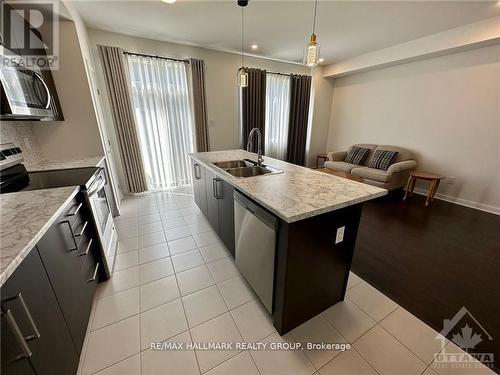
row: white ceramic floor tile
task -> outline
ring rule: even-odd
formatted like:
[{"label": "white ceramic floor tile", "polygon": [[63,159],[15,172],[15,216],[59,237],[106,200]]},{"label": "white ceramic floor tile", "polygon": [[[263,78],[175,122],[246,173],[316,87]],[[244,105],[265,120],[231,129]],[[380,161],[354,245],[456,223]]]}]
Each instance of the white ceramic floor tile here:
[{"label": "white ceramic floor tile", "polygon": [[[237,328],[230,315],[226,313],[202,324],[190,330],[191,331],[193,342],[205,343],[203,342],[225,342],[230,343],[241,342],[242,338],[239,333]],[[196,353],[202,374],[203,373],[220,364],[224,361],[238,354],[238,351],[234,350],[229,351],[221,350],[212,351],[204,350],[198,350]]]},{"label": "white ceramic floor tile", "polygon": [[220,241],[218,237],[215,232],[211,231],[207,231],[207,232],[200,233],[195,235],[193,235],[193,237],[198,247],[203,247]]},{"label": "white ceramic floor tile", "polygon": [[125,290],[135,287],[139,285],[139,267],[133,267],[120,271],[115,271],[110,279],[99,284],[99,299],[119,292]]},{"label": "white ceramic floor tile", "polygon": [[201,212],[197,206],[195,207],[183,208],[179,209],[183,216],[187,216]]},{"label": "white ceramic floor tile", "polygon": [[160,214],[162,222],[163,221],[164,221],[175,218],[183,217],[182,213],[178,210],[172,210],[174,211],[161,212]]},{"label": "white ceramic floor tile", "polygon": [[181,294],[183,296],[193,293],[207,287],[216,284],[212,277],[206,265],[201,266],[176,274]]},{"label": "white ceramic floor tile", "polygon": [[141,375],[141,371],[140,354],[137,354],[113,365],[99,372],[95,373],[95,375]]},{"label": "white ceramic floor tile", "polygon": [[143,284],[163,278],[174,274],[172,263],[170,257],[165,257],[163,258],[146,263],[140,265],[140,283]]},{"label": "white ceramic floor tile", "polygon": [[427,364],[430,364],[438,353],[442,350],[441,341],[435,338],[439,333],[430,327],[401,307],[399,307],[383,320],[379,324]]},{"label": "white ceramic floor tile", "polygon": [[163,231],[159,231],[161,232],[158,232],[147,234],[140,236],[139,235],[138,242],[139,248],[142,248],[147,247],[166,242],[166,239]]},{"label": "white ceramic floor tile", "polygon": [[341,353],[319,370],[320,375],[378,375],[376,371],[357,353],[355,349],[351,349]]},{"label": "white ceramic floor tile", "polygon": [[96,308],[92,322],[92,330],[95,330],[124,319],[139,313],[139,288],[136,287],[98,300],[97,303]]},{"label": "white ceramic floor tile", "polygon": [[354,273],[350,271],[349,273],[349,277],[347,285],[347,289],[350,289],[355,286],[364,281],[362,279]]},{"label": "white ceramic floor tile", "polygon": [[187,238],[183,238],[176,240],[167,242],[170,250],[171,255],[173,255],[181,253],[190,250],[196,249],[198,247],[197,246],[193,238],[194,237],[185,237]]},{"label": "white ceramic floor tile", "polygon": [[[347,341],[322,315],[318,315],[304,323],[290,332],[295,341],[302,343],[306,347],[307,343],[319,343],[342,344],[347,344]],[[341,353],[342,349],[337,350],[335,349],[329,350],[320,350],[314,349],[308,350],[304,350],[304,352],[316,369],[320,368],[337,355]]]},{"label": "white ceramic floor tile", "polygon": [[160,213],[169,211],[176,210],[179,208],[176,203],[172,202],[168,203],[165,203],[157,206]]},{"label": "white ceramic floor tile", "polygon": [[218,290],[215,286],[213,286],[199,291],[184,297],[182,297],[189,326],[193,327],[213,318],[227,311],[227,308]]},{"label": "white ceramic floor tile", "polygon": [[141,349],[147,349],[151,347],[151,343],[162,342],[187,330],[188,327],[181,300],[178,299],[147,311],[141,314]]},{"label": "white ceramic floor tile", "polygon": [[207,222],[194,222],[196,223],[188,224],[188,225],[190,232],[194,235],[198,234],[212,230],[212,229],[209,223]]},{"label": "white ceramic floor tile", "polygon": [[180,297],[175,276],[171,276],[140,286],[140,310],[144,311],[160,305],[171,301]]},{"label": "white ceramic floor tile", "polygon": [[178,218],[173,218],[162,221],[163,226],[164,230],[174,229],[175,228],[179,227],[186,226],[186,223],[182,217],[176,217]]},{"label": "white ceramic floor tile", "polygon": [[83,371],[84,375],[92,374],[131,356],[138,353],[140,349],[139,324],[139,317],[135,316],[103,328],[99,330],[91,332],[90,334]]},{"label": "white ceramic floor tile", "polygon": [[223,244],[219,242],[203,247],[200,247],[200,251],[206,263],[214,262],[215,261],[229,256],[229,252],[228,252]]},{"label": "white ceramic floor tile", "polygon": [[208,375],[260,375],[248,351],[245,351],[240,353],[219,365],[206,373]]},{"label": "white ceramic floor tile", "polygon": [[138,230],[139,236],[141,236],[147,234],[163,231],[163,227],[162,222],[158,221],[158,222],[149,223],[145,224],[141,224],[138,226]]},{"label": "white ceramic floor tile", "polygon": [[236,267],[232,258],[226,258],[207,264],[207,265],[215,280],[218,283],[233,277],[239,275],[239,272]]},{"label": "white ceramic floor tile", "polygon": [[138,219],[137,217],[138,224],[146,224],[151,223],[158,222],[162,220],[158,212],[153,214],[149,214],[138,216]]},{"label": "white ceramic floor tile", "polygon": [[137,225],[138,221],[136,217],[123,217],[125,218],[116,217],[118,218],[114,218],[114,222],[118,227],[123,228],[130,226]]},{"label": "white ceramic floor tile", "polygon": [[129,237],[131,238],[123,239],[124,240],[119,239],[117,243],[117,254],[123,253],[135,250],[139,249],[138,248],[138,237]]},{"label": "white ceramic floor tile", "polygon": [[171,229],[165,230],[165,235],[167,239],[167,241],[171,241],[191,236],[191,232],[190,232],[188,227],[186,226],[181,226],[183,227],[179,227]]},{"label": "white ceramic floor tile", "polygon": [[208,223],[208,222],[202,213],[197,213],[193,214],[184,216],[184,221],[185,219],[186,224],[203,223]]},{"label": "white ceramic floor tile", "polygon": [[363,282],[349,289],[346,294],[348,298],[369,315],[373,319],[378,322],[380,321],[388,315],[398,307],[398,305],[382,293],[366,282]]},{"label": "white ceramic floor tile", "polygon": [[139,249],[139,263],[142,264],[149,262],[166,257],[170,255],[169,249],[167,243],[163,242],[163,243],[158,244],[143,248]]},{"label": "white ceramic floor tile", "polygon": [[123,227],[119,227],[115,225],[115,228],[117,233],[117,237],[119,241],[121,241],[132,238],[138,237],[138,227],[136,223],[135,225]]},{"label": "white ceramic floor tile", "polygon": [[216,285],[221,293],[221,294],[229,309],[232,309],[245,303],[251,300],[256,298],[255,294],[245,281],[242,276],[237,276],[226,280]]},{"label": "white ceramic floor tile", "polygon": [[[314,373],[315,369],[302,350],[258,350],[250,352],[254,360],[261,375],[287,375],[291,374],[298,375],[310,375]],[[278,343],[282,345],[294,342],[290,335],[279,336],[279,334],[275,333],[262,341],[268,344],[273,343]]]},{"label": "white ceramic floor tile", "polygon": [[419,375],[426,369],[427,365],[411,352],[403,345],[381,327],[377,325],[365,334],[353,344],[357,351],[374,367],[376,371],[382,374],[393,375],[398,375],[402,374],[409,375]]},{"label": "white ceramic floor tile", "polygon": [[246,341],[251,342],[258,342],[276,331],[272,322],[272,318],[270,314],[258,300],[253,300],[232,310],[231,309],[231,314],[241,334]]},{"label": "white ceramic floor tile", "polygon": [[119,254],[115,256],[114,271],[119,271],[128,268],[136,266],[139,264],[138,251],[136,250],[134,251],[130,251],[125,253]]},{"label": "white ceramic floor tile", "polygon": [[362,335],[374,326],[377,323],[373,320],[363,311],[352,302],[347,299],[334,305],[321,314],[351,343],[358,339]]},{"label": "white ceramic floor tile", "polygon": [[172,256],[172,262],[176,273],[177,273],[193,268],[203,265],[204,263],[203,257],[201,255],[199,250],[195,249],[195,250],[188,251],[174,256]]},{"label": "white ceramic floor tile", "polygon": [[[142,365],[142,375],[195,375],[199,374],[199,371],[194,351],[188,350],[150,350],[150,349],[141,353]],[[189,332],[185,332],[167,341],[170,342],[182,343],[191,342]]]}]

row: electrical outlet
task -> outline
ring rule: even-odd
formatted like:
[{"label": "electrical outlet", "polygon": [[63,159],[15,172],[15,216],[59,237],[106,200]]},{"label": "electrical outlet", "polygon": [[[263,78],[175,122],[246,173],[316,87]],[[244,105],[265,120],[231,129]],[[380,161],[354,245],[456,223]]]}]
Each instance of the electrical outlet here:
[{"label": "electrical outlet", "polygon": [[453,176],[448,176],[447,180],[447,184],[452,185],[454,185],[456,181],[456,178]]},{"label": "electrical outlet", "polygon": [[343,227],[338,228],[336,232],[336,235],[335,244],[337,244],[343,241],[344,238],[345,226],[341,226]]}]

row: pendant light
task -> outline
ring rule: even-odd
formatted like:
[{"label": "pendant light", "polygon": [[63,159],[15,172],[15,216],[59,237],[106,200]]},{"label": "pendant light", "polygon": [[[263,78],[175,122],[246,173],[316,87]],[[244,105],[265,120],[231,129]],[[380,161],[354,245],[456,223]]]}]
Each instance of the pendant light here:
[{"label": "pendant light", "polygon": [[314,7],[313,24],[312,33],[309,40],[304,49],[304,55],[303,64],[309,67],[313,67],[317,65],[319,60],[320,48],[319,44],[317,41],[317,37],[315,33],[315,29],[317,9],[317,0],[314,0]]},{"label": "pendant light", "polygon": [[238,4],[241,8],[241,53],[242,65],[238,72],[238,86],[242,88],[244,88],[248,86],[248,73],[245,72],[244,67],[244,8],[248,3],[248,1],[240,0],[238,0]]}]

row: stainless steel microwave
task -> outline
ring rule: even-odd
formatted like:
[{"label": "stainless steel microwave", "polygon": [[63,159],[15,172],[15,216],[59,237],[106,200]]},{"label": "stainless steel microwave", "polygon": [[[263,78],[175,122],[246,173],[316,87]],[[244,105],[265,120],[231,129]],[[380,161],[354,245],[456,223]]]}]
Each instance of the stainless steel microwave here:
[{"label": "stainless steel microwave", "polygon": [[20,65],[15,62],[11,55],[5,53],[5,49],[0,47],[0,73],[1,95],[1,109],[0,116],[2,120],[18,119],[35,120],[49,120],[56,117],[57,111],[53,102],[51,93],[47,85],[43,79],[41,72],[35,69],[30,69]]}]

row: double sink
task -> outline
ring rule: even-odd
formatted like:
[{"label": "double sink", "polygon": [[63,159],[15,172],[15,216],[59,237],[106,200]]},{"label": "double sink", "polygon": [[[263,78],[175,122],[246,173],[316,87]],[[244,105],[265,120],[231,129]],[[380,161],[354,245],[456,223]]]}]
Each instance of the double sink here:
[{"label": "double sink", "polygon": [[282,173],[282,171],[266,165],[258,165],[258,163],[249,159],[245,159],[241,160],[234,160],[218,162],[212,163],[212,164],[228,173],[233,176],[237,178],[243,178],[264,175]]}]

